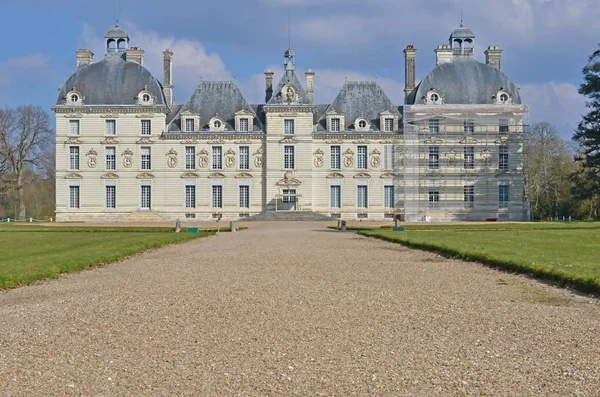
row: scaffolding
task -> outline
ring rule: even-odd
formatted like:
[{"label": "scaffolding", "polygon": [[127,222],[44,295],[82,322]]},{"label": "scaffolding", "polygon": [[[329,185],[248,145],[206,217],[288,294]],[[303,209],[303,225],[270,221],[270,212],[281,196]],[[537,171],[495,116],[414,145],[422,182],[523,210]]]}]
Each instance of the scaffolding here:
[{"label": "scaffolding", "polygon": [[414,105],[404,107],[404,139],[399,150],[402,154],[403,169],[404,217],[407,222],[434,221],[439,222],[500,220],[515,221],[529,220],[528,206],[525,200],[523,184],[523,147],[529,131],[529,108],[521,105]]}]

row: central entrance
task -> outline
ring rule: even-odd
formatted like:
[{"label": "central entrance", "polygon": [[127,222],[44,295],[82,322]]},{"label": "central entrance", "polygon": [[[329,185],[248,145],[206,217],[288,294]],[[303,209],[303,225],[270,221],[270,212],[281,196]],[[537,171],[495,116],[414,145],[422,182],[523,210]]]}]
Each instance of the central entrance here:
[{"label": "central entrance", "polygon": [[277,211],[281,210],[286,211],[296,211],[300,210],[299,200],[302,196],[302,194],[298,194],[296,189],[283,189],[281,194],[276,195],[276,199],[275,202],[276,206],[275,210]]}]

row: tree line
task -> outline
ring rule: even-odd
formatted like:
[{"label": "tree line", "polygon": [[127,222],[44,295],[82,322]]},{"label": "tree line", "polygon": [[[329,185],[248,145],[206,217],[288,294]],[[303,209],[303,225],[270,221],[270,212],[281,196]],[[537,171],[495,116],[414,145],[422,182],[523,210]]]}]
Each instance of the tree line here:
[{"label": "tree line", "polygon": [[[575,219],[600,219],[600,48],[592,54],[583,70],[583,82],[578,92],[589,99],[586,105],[590,111],[582,117],[570,143],[561,139],[559,131],[552,124],[541,122],[532,126],[524,145],[524,164],[523,169],[525,185],[524,196],[530,204],[532,220],[543,220],[551,218],[571,217]],[[54,136],[48,113],[40,107],[21,106],[14,109],[8,108],[0,109],[0,218],[26,219],[30,217],[38,219],[54,217],[55,201],[55,157]]]}]

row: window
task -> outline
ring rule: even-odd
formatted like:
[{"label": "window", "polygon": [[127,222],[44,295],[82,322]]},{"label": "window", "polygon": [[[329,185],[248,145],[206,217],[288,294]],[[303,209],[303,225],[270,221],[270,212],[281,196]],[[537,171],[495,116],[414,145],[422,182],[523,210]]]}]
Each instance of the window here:
[{"label": "window", "polygon": [[393,132],[394,128],[394,119],[392,118],[386,118],[384,121],[384,131],[387,132]]},{"label": "window", "polygon": [[151,170],[152,168],[151,155],[151,147],[145,146],[141,148],[141,169],[144,170]]},{"label": "window", "polygon": [[249,146],[240,146],[239,149],[239,169],[242,170],[249,170],[250,168],[250,156],[249,154],[250,150]]},{"label": "window", "polygon": [[331,146],[330,149],[330,168],[334,170],[337,170],[341,168],[341,146]]},{"label": "window", "polygon": [[387,170],[393,170],[394,168],[394,146],[391,144],[388,144],[384,145],[384,169]]},{"label": "window", "polygon": [[499,187],[499,209],[508,209],[509,203],[509,187],[508,182],[501,182],[501,184]]},{"label": "window", "polygon": [[80,166],[80,162],[79,147],[77,146],[70,146],[69,151],[70,155],[69,160],[69,169],[72,170],[79,170]]},{"label": "window", "polygon": [[388,185],[384,186],[384,208],[391,209],[395,208],[395,197],[394,186],[392,185]]},{"label": "window", "polygon": [[240,185],[239,188],[239,207],[242,208],[250,208],[250,202],[249,198],[250,190],[250,186],[248,185]]},{"label": "window", "polygon": [[222,147],[218,146],[216,146],[212,148],[212,169],[217,170],[223,169],[222,168]]},{"label": "window", "polygon": [[185,208],[192,209],[192,208],[196,208],[196,187],[195,183],[192,183],[186,182],[185,187]]},{"label": "window", "polygon": [[193,132],[195,129],[195,120],[191,118],[187,118],[189,119],[185,119],[185,132]]},{"label": "window", "polygon": [[429,122],[429,133],[431,134],[435,134],[439,133],[440,129],[439,128],[439,119],[430,119]]},{"label": "window", "polygon": [[151,120],[141,120],[141,135],[151,135]]},{"label": "window", "polygon": [[213,123],[213,127],[216,129],[222,128],[221,127],[222,125],[221,121],[217,120],[216,119]]},{"label": "window", "polygon": [[435,188],[431,189],[430,187],[428,194],[428,205],[430,209],[435,209],[439,208],[439,203],[440,199],[439,188]]},{"label": "window", "polygon": [[108,135],[116,135],[116,120],[106,120],[105,123],[105,134]]},{"label": "window", "polygon": [[509,121],[506,119],[500,119],[499,124],[499,133],[503,134],[504,133],[509,133]]},{"label": "window", "polygon": [[150,210],[151,208],[151,185],[142,185],[141,187],[140,202],[140,206],[142,210]]},{"label": "window", "polygon": [[195,157],[195,147],[193,146],[186,146],[185,149],[185,169],[188,170],[193,170],[196,168]]},{"label": "window", "polygon": [[363,129],[367,127],[367,122],[364,120],[360,120],[358,123],[359,128]]},{"label": "window", "polygon": [[339,118],[332,118],[330,124],[330,130],[333,132],[339,132],[341,127],[341,119]]},{"label": "window", "polygon": [[69,208],[75,209],[80,208],[80,187],[78,186],[69,186]]},{"label": "window", "polygon": [[223,208],[222,185],[213,185],[212,188],[212,207],[215,208]]},{"label": "window", "polygon": [[249,130],[249,122],[248,118],[241,118],[239,121],[239,131],[244,132],[248,132]]},{"label": "window", "polygon": [[72,94],[70,97],[70,101],[73,102],[78,102],[79,100],[79,96],[76,94]]},{"label": "window", "polygon": [[508,170],[509,168],[509,155],[508,146],[500,146],[499,149],[499,170]]},{"label": "window", "polygon": [[475,124],[474,120],[465,120],[464,123],[464,133],[469,135],[474,133],[474,130]]},{"label": "window", "polygon": [[78,120],[70,120],[69,123],[69,131],[70,135],[80,135],[80,121]]},{"label": "window", "polygon": [[464,206],[467,210],[474,207],[474,186],[472,185],[465,185],[464,188]]},{"label": "window", "polygon": [[339,185],[331,185],[330,188],[330,207],[333,208],[341,208],[341,186]]},{"label": "window", "polygon": [[114,185],[108,185],[106,186],[105,187],[105,205],[107,209],[116,209],[116,186]]},{"label": "window", "polygon": [[114,147],[106,147],[105,150],[105,164],[106,170],[116,170],[116,148]]},{"label": "window", "polygon": [[294,134],[295,132],[295,124],[293,119],[285,119],[284,122],[284,134]]},{"label": "window", "polygon": [[294,169],[295,167],[295,147],[293,146],[284,146],[284,168],[287,169]]},{"label": "window", "polygon": [[464,147],[464,169],[474,169],[474,147]]},{"label": "window", "polygon": [[142,101],[145,102],[149,102],[151,99],[150,95],[146,94],[145,93],[142,97]]},{"label": "window", "polygon": [[435,146],[430,146],[429,149],[429,153],[428,168],[431,169],[438,169],[440,168],[439,159],[439,147]]},{"label": "window", "polygon": [[360,208],[368,208],[368,185],[358,185],[357,188],[357,207]]},{"label": "window", "polygon": [[357,169],[366,170],[368,167],[368,161],[367,146],[358,146],[357,149]]},{"label": "window", "polygon": [[282,198],[283,203],[295,203],[297,198],[296,193],[296,189],[283,189],[282,194],[283,192],[283,200]]}]

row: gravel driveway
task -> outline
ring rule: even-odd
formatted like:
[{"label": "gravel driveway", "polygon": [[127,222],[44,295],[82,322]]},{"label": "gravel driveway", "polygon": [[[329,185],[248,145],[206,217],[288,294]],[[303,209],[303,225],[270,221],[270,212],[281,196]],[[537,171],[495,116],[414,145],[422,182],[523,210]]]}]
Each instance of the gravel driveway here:
[{"label": "gravel driveway", "polygon": [[470,395],[518,396],[600,396],[600,301],[470,263],[457,261],[352,234],[330,231],[311,223],[263,223],[247,231],[188,242],[149,252],[115,264],[22,289],[0,292],[0,395],[15,396],[53,395],[84,396],[162,395],[229,396],[439,396]]}]

